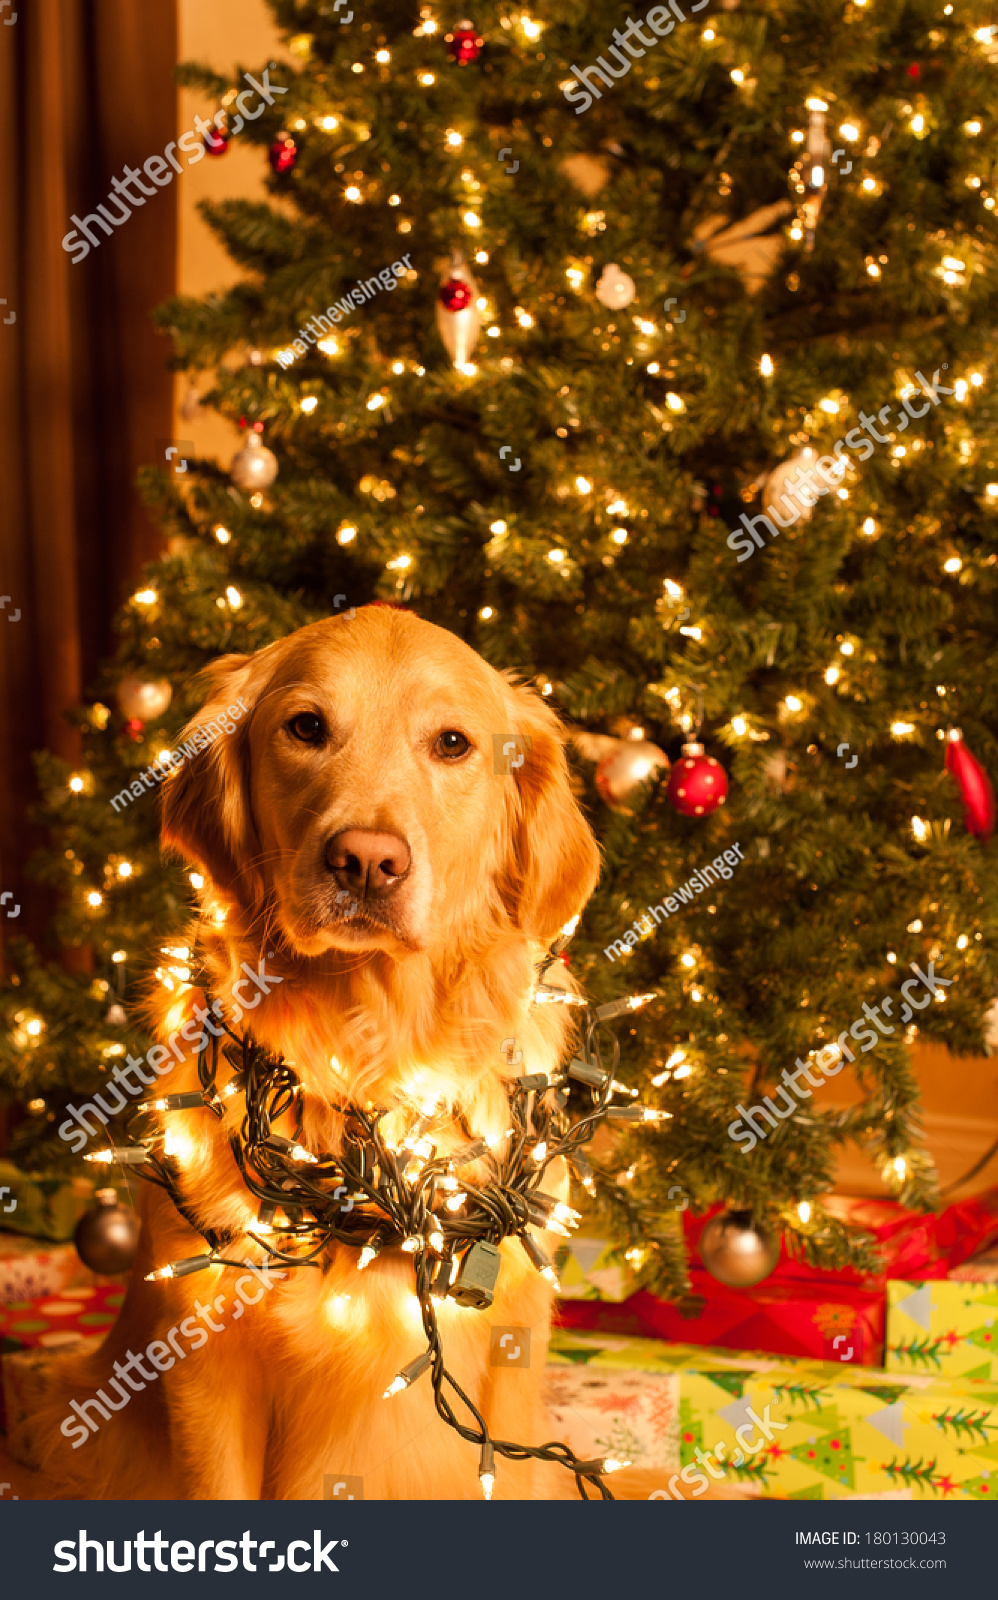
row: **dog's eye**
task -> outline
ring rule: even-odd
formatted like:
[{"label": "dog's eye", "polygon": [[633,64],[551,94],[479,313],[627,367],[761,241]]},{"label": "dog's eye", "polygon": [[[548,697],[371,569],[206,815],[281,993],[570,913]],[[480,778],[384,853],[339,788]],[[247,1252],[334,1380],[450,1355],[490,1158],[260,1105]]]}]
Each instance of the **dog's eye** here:
[{"label": "dog's eye", "polygon": [[301,742],[314,745],[321,743],[323,736],[323,725],[321,719],[314,713],[301,713],[294,717],[287,725],[289,730],[294,737]]},{"label": "dog's eye", "polygon": [[434,746],[435,753],[445,759],[456,760],[465,755],[471,747],[470,742],[465,735],[455,730],[446,730],[439,735]]}]

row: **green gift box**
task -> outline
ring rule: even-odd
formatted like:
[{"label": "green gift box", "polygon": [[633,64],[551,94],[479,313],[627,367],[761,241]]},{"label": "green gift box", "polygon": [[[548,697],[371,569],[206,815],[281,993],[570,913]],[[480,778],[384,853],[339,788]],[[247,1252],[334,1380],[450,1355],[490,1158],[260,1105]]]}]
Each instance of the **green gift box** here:
[{"label": "green gift box", "polygon": [[998,1283],[943,1279],[924,1282],[888,1281],[885,1365],[892,1372],[920,1372],[932,1375],[998,1380]]}]

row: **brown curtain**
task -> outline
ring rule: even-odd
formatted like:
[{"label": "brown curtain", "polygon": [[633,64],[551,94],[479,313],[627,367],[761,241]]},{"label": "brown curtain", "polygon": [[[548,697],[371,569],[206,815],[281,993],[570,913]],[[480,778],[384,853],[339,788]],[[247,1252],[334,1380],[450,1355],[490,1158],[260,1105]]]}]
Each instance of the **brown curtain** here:
[{"label": "brown curtain", "polygon": [[150,309],[174,291],[176,244],[175,187],[160,190],[76,266],[61,244],[73,213],[86,216],[111,193],[111,180],[162,151],[176,132],[176,0],[13,0],[0,14],[0,299],[0,465],[0,594],[10,597],[0,612],[0,888],[12,890],[23,911],[15,922],[0,916],[0,935],[40,933],[49,909],[40,891],[21,876],[33,840],[23,816],[36,791],[30,752],[43,746],[73,760],[77,738],[62,714],[83,699],[99,659],[113,649],[112,616],[144,562],[156,555],[163,541],[139,502],[134,483],[139,465],[155,461],[156,442],[171,434],[172,388],[168,342],[151,328]]}]

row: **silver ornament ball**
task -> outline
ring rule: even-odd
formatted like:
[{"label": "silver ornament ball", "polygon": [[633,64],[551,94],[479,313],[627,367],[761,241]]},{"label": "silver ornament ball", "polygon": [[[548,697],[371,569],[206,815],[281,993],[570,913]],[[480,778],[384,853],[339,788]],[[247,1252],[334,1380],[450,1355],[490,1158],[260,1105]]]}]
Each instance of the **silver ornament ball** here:
[{"label": "silver ornament ball", "polygon": [[257,490],[268,487],[276,478],[278,471],[278,461],[273,452],[263,444],[258,433],[250,430],[241,449],[234,455],[230,464],[230,476],[237,487],[249,490]]},{"label": "silver ornament ball", "polygon": [[95,1195],[96,1204],[82,1216],[73,1235],[77,1252],[83,1264],[98,1274],[112,1276],[127,1272],[133,1264],[138,1244],[140,1230],[135,1211],[119,1204],[115,1189],[101,1189]]},{"label": "silver ornament ball", "polygon": [[772,1272],[779,1258],[779,1244],[754,1222],[750,1211],[732,1210],[721,1213],[706,1224],[700,1237],[699,1250],[704,1267],[719,1282],[729,1287],[738,1288],[750,1287],[762,1281]]}]

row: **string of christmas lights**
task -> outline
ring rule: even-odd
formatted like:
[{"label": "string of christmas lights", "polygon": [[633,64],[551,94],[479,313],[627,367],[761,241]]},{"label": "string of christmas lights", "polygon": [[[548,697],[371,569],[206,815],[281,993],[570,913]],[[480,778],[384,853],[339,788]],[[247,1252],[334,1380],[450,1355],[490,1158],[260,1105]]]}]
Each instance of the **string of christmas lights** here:
[{"label": "string of christmas lights", "polygon": [[[430,1370],[436,1411],[447,1424],[480,1450],[479,1474],[485,1499],[492,1498],[496,1458],[556,1462],[574,1473],[580,1497],[612,1499],[603,1476],[627,1464],[616,1458],[580,1459],[563,1442],[531,1446],[493,1438],[481,1413],[446,1368],[436,1308],[446,1299],[480,1311],[492,1306],[501,1267],[501,1241],[516,1238],[532,1265],[556,1291],[559,1287],[553,1264],[531,1228],[570,1237],[580,1214],[543,1190],[544,1176],[553,1163],[566,1159],[585,1188],[593,1193],[593,1172],[581,1152],[602,1122],[645,1123],[665,1120],[671,1114],[635,1104],[634,1092],[615,1080],[620,1045],[608,1023],[655,998],[650,994],[633,996],[592,1009],[584,998],[543,981],[571,937],[563,931],[540,962],[533,1002],[579,1006],[584,1018],[584,1044],[561,1073],[525,1075],[508,1083],[510,1126],[501,1136],[476,1137],[460,1112],[421,1109],[397,1146],[382,1127],[392,1108],[346,1102],[334,1107],[344,1118],[341,1152],[312,1152],[305,1146],[301,1084],[293,1069],[245,1033],[241,1037],[223,1022],[228,1041],[223,1048],[217,1036],[197,1061],[201,1089],[163,1095],[139,1103],[127,1127],[152,1113],[202,1108],[221,1120],[234,1097],[244,1096],[245,1116],[229,1143],[245,1185],[258,1204],[258,1224],[245,1230],[270,1259],[290,1268],[315,1267],[333,1243],[358,1249],[357,1271],[369,1270],[384,1251],[410,1254],[427,1348],[406,1365],[384,1392],[388,1400]],[[146,1275],[151,1281],[182,1277],[215,1266],[243,1266],[223,1254],[239,1235],[201,1226],[180,1192],[181,1168],[166,1131],[89,1155],[92,1162],[123,1162],[168,1193],[177,1211],[206,1242],[207,1252],[162,1265]],[[467,1145],[438,1156],[433,1125],[443,1119],[467,1137]],[[288,1113],[294,1117],[294,1137],[276,1134],[273,1127]],[[572,1088],[588,1099],[577,1116],[568,1111]],[[445,1389],[464,1405],[472,1423],[461,1421]],[[485,1181],[473,1181],[465,1170],[481,1162]],[[225,1063],[233,1070],[226,1084],[218,1081]],[[198,979],[210,1007],[211,998],[203,972]],[[346,1189],[354,1204],[345,1212],[341,1200]]]}]

